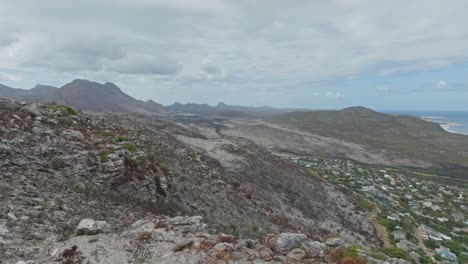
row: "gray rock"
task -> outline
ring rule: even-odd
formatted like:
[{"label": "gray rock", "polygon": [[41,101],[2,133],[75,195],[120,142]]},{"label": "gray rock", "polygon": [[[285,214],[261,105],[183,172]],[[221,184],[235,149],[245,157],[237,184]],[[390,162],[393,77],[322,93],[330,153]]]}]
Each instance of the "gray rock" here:
[{"label": "gray rock", "polygon": [[23,107],[22,107],[21,111],[27,114],[34,116],[40,116],[41,114],[41,112],[37,104],[29,104],[31,105],[27,105]]},{"label": "gray rock", "polygon": [[391,259],[387,259],[384,263],[385,264],[410,264],[412,263],[403,259],[393,258],[389,258]]},{"label": "gray rock", "polygon": [[314,258],[319,256],[323,254],[323,250],[324,250],[325,246],[324,244],[316,241],[307,241],[309,240],[302,242],[302,248],[305,250],[307,257]]},{"label": "gray rock", "polygon": [[45,131],[42,127],[36,126],[32,128],[32,132],[36,134],[41,134],[45,132]]},{"label": "gray rock", "polygon": [[62,131],[61,135],[66,138],[71,140],[75,140],[79,141],[84,140],[84,135],[79,131],[67,129]]},{"label": "gray rock", "polygon": [[85,219],[81,220],[76,229],[78,235],[94,235],[100,233],[107,233],[111,231],[111,227],[110,226],[107,222],[103,221],[96,221],[93,219]]},{"label": "gray rock", "polygon": [[281,233],[281,234],[269,238],[266,242],[271,249],[276,252],[280,253],[284,255],[286,254],[293,249],[301,246],[303,242],[307,239],[307,236],[303,234],[295,233]]},{"label": "gray rock", "polygon": [[168,223],[172,225],[178,226],[189,225],[193,225],[200,224],[203,218],[200,216],[192,216],[190,217],[178,216],[168,220]]},{"label": "gray rock", "polygon": [[302,249],[298,248],[296,248],[287,253],[287,256],[288,258],[298,262],[302,261],[302,259],[306,256],[306,252]]},{"label": "gray rock", "polygon": [[1,224],[0,225],[0,236],[4,236],[9,233],[9,231],[6,226],[5,226]]},{"label": "gray rock", "polygon": [[345,244],[345,241],[343,239],[339,238],[331,238],[329,239],[324,243],[328,246],[333,247],[337,247],[341,246]]},{"label": "gray rock", "polygon": [[17,217],[11,212],[10,211],[7,215],[10,220],[12,221],[16,221],[17,219]]},{"label": "gray rock", "polygon": [[27,164],[27,161],[26,160],[21,158],[18,158],[13,160],[10,162],[14,165],[21,167]]},{"label": "gray rock", "polygon": [[383,264],[384,262],[383,260],[377,259],[369,256],[367,256],[366,260],[368,261],[365,263],[370,264]]}]

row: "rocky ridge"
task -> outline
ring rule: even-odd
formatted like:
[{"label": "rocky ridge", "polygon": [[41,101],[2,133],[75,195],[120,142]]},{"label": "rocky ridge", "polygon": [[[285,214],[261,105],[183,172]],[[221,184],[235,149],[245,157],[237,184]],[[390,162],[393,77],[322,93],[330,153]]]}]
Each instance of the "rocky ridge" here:
[{"label": "rocky ridge", "polygon": [[[228,234],[241,238],[259,238],[267,248],[276,248],[280,255],[289,254],[296,257],[303,254],[300,250],[275,242],[274,236],[264,240],[268,233],[299,233],[312,242],[335,234],[348,243],[368,248],[378,248],[381,244],[367,215],[360,210],[354,198],[341,188],[322,182],[308,175],[302,168],[276,157],[248,140],[228,136],[212,139],[180,126],[162,121],[152,116],[133,114],[83,113],[66,106],[47,103],[26,103],[0,98],[0,248],[0,260],[10,263],[21,260],[35,260],[39,263],[50,261],[50,251],[65,252],[63,245],[70,246],[68,255],[74,256],[76,250],[88,254],[82,246],[74,250],[70,247],[85,239],[81,234],[101,236],[118,244],[126,240],[119,235],[134,230],[131,224],[142,219],[154,222],[165,218],[161,215],[201,215],[207,223],[203,232]],[[191,236],[195,231],[179,231],[184,235]],[[199,259],[205,259],[210,255],[202,255]]]}]

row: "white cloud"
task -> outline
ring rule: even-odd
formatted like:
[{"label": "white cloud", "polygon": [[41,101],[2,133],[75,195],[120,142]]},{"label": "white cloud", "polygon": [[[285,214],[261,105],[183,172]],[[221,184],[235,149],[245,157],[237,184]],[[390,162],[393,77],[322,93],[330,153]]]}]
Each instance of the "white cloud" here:
[{"label": "white cloud", "polygon": [[441,90],[446,89],[448,87],[448,83],[445,81],[439,81],[434,84],[434,88]]},{"label": "white cloud", "polygon": [[343,99],[345,97],[344,94],[343,94],[339,92],[335,92],[329,91],[326,93],[326,97],[334,99]]},{"label": "white cloud", "polygon": [[[355,76],[370,69],[378,69],[381,75],[438,68],[468,60],[468,17],[459,0],[380,1],[366,0],[343,1],[339,0],[322,1],[236,0],[103,0],[99,1],[87,0],[75,1],[71,6],[67,1],[51,0],[27,0],[23,1],[2,1],[0,12],[0,70],[7,69],[14,72],[26,71],[37,76],[58,76],[60,80],[80,77],[114,82],[133,91],[132,95],[142,98],[152,98],[165,103],[197,97],[203,93],[213,101],[219,97],[210,96],[214,89],[237,97],[239,102],[249,97],[250,91],[262,87],[274,94],[279,89],[286,89],[303,84],[343,77]],[[326,96],[326,87],[322,92]]]},{"label": "white cloud", "polygon": [[15,81],[20,81],[23,79],[20,76],[13,74],[6,73],[0,72],[0,81],[4,81],[11,82],[9,81],[17,82]]},{"label": "white cloud", "polygon": [[389,87],[383,86],[376,86],[376,88],[374,88],[378,91],[383,92],[389,92],[391,89]]}]

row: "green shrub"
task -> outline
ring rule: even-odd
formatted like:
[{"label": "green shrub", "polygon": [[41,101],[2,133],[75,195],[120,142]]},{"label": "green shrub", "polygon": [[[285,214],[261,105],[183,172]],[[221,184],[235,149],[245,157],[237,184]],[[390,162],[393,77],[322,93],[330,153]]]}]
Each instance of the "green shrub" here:
[{"label": "green shrub", "polygon": [[119,135],[116,137],[116,142],[122,142],[127,141],[127,138],[123,136]]},{"label": "green shrub", "polygon": [[107,150],[102,153],[100,155],[101,162],[106,162],[109,155],[113,153],[113,151],[111,150]]},{"label": "green shrub", "polygon": [[61,169],[61,168],[65,167],[65,162],[62,158],[58,157],[56,157],[51,160],[52,169],[53,168],[55,170]]},{"label": "green shrub", "polygon": [[67,115],[70,115],[74,116],[78,115],[78,113],[75,109],[71,108],[73,107],[65,106],[65,110]]},{"label": "green shrub", "polygon": [[133,152],[137,151],[137,146],[136,148],[135,144],[131,143],[125,143],[124,145],[123,143],[123,148],[131,152]]},{"label": "green shrub", "polygon": [[393,258],[407,259],[408,257],[407,252],[402,249],[394,247],[388,247],[390,248],[386,248],[382,251],[390,257]]},{"label": "green shrub", "polygon": [[111,131],[107,130],[102,130],[100,133],[102,136],[107,137],[113,136],[113,133]]}]

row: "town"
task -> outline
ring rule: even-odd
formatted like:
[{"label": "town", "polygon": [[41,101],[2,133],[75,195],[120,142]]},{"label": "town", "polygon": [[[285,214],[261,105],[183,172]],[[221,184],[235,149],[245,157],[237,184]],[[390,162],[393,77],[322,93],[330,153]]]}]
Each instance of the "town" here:
[{"label": "town", "polygon": [[468,263],[468,221],[465,217],[468,207],[466,186],[452,186],[410,176],[398,170],[362,164],[347,160],[325,160],[313,158],[303,158],[287,157],[296,163],[305,166],[311,176],[320,178],[354,191],[361,207],[372,212],[376,212],[375,224],[381,227],[381,234],[385,241],[386,246],[385,253],[393,254],[411,259],[416,263]]}]

